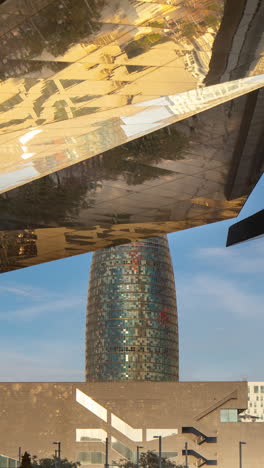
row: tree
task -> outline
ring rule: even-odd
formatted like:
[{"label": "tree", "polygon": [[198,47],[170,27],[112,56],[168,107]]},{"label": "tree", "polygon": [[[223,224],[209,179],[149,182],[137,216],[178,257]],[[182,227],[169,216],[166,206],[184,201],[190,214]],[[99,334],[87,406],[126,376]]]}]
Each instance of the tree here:
[{"label": "tree", "polygon": [[[32,465],[31,463],[31,468],[56,468],[58,464],[58,459],[54,456],[51,458],[46,458],[38,459],[38,457],[34,455],[32,458],[33,458]],[[74,462],[70,461],[66,458],[64,458],[60,460],[60,468],[77,468],[80,464],[80,462]]]},{"label": "tree", "polygon": [[21,463],[20,468],[32,468],[31,460],[30,455],[26,450],[23,456],[22,455],[22,459]]},{"label": "tree", "polygon": [[[139,467],[142,468],[159,468],[159,456],[155,453],[151,451],[145,452],[147,453],[142,452],[139,459]],[[115,464],[121,468],[137,468],[137,464],[131,461],[125,459],[121,459],[119,462],[115,462]],[[183,467],[185,466],[176,464],[167,458],[166,457],[162,457],[162,468],[185,468]]]}]

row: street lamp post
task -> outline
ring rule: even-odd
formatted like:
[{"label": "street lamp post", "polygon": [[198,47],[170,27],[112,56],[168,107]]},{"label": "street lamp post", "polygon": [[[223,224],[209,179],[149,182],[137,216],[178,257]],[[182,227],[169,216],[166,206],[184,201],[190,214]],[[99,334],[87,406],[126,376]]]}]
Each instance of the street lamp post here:
[{"label": "street lamp post", "polygon": [[106,437],[105,442],[105,468],[109,468],[109,441],[108,437]]},{"label": "street lamp post", "polygon": [[58,456],[58,462],[57,464],[59,468],[60,468],[61,464],[61,442],[57,441],[52,443],[56,445],[57,445],[57,450],[55,450],[55,458],[57,461],[57,454]]},{"label": "street lamp post", "polygon": [[185,464],[186,468],[188,468],[188,442],[186,442],[185,445]]},{"label": "street lamp post", "polygon": [[247,443],[245,442],[240,441],[239,444],[239,468],[242,468],[242,445],[244,445]]},{"label": "street lamp post", "polygon": [[58,441],[52,443],[56,445],[57,445],[58,449],[57,451],[58,453],[58,457],[60,460],[61,456],[61,442],[56,442]]},{"label": "street lamp post", "polygon": [[162,468],[162,436],[155,436],[153,437],[159,439],[159,468]]},{"label": "street lamp post", "polygon": [[137,468],[139,468],[140,451],[141,448],[142,450],[143,446],[137,446],[137,455],[136,464]]}]

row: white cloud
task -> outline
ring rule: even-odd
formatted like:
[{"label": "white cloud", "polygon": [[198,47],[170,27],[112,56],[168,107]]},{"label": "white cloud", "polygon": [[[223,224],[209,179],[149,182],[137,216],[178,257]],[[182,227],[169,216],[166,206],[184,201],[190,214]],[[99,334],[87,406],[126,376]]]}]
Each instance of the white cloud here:
[{"label": "white cloud", "polygon": [[0,285],[0,293],[4,294],[5,293],[9,295],[11,294],[16,296],[23,301],[22,302],[20,307],[13,308],[10,310],[4,310],[4,307],[0,312],[0,321],[11,321],[18,320],[25,321],[30,319],[38,318],[40,315],[62,311],[63,310],[77,307],[82,312],[86,302],[86,297],[82,296],[74,296],[68,292],[64,294],[60,294],[40,288],[32,287],[31,285],[13,284],[8,283]]},{"label": "white cloud", "polygon": [[224,279],[218,276],[211,276],[203,274],[199,275],[195,275],[177,282],[178,286],[178,297],[180,298],[185,310],[191,310],[198,307],[201,315],[203,310],[208,311],[211,307],[212,312],[221,309],[223,313],[228,313],[241,318],[245,318],[259,316],[263,314],[264,292],[262,295],[253,293],[246,290],[242,283],[237,284],[231,280]]},{"label": "white cloud", "polygon": [[[84,327],[83,322],[85,315],[86,295],[73,295],[68,288],[62,293],[52,292],[48,288],[42,289],[34,286],[12,282],[2,282],[0,289],[1,296],[5,294],[12,297],[12,307],[5,306],[5,300],[4,296],[0,310],[0,319],[2,331],[6,323],[9,331],[10,323],[15,325],[14,338],[8,330],[6,335],[2,333],[0,345],[0,381],[84,381]],[[38,326],[38,321],[44,317],[44,328],[43,332]],[[74,319],[74,331],[72,327],[67,333],[67,322],[68,318],[72,324]],[[23,326],[20,336],[17,326]],[[52,326],[52,320],[57,318],[54,324]],[[81,334],[78,340],[78,333]]]},{"label": "white cloud", "polygon": [[85,305],[85,301],[79,297],[67,297],[67,296],[61,299],[47,302],[32,306],[22,308],[0,313],[0,320],[12,321],[15,320],[31,320],[43,314],[51,313],[55,313],[67,309],[76,307],[81,305]]},{"label": "white cloud", "polygon": [[84,363],[80,361],[80,344],[60,341],[59,342],[49,341],[42,342],[39,340],[31,340],[30,349],[23,349],[23,344],[13,343],[11,351],[4,349],[0,351],[0,369],[1,381],[84,381]]},{"label": "white cloud", "polygon": [[13,294],[17,296],[20,296],[33,299],[40,299],[47,296],[48,292],[40,288],[33,287],[29,285],[20,284],[12,283],[8,282],[10,283],[0,285],[0,293],[3,294]]},{"label": "white cloud", "polygon": [[207,261],[213,263],[217,266],[223,266],[230,271],[242,273],[255,273],[264,272],[264,263],[263,259],[264,255],[264,241],[259,240],[251,243],[242,244],[228,248],[212,247],[198,249],[194,252],[194,256]]}]

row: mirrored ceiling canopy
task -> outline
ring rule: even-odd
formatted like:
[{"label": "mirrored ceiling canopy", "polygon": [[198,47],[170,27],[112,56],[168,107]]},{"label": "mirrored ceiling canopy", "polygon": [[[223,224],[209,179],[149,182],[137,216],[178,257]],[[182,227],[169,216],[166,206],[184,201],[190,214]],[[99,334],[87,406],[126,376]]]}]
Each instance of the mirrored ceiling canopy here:
[{"label": "mirrored ceiling canopy", "polygon": [[263,171],[264,134],[263,129],[264,72],[263,29],[264,5],[256,0],[189,0],[151,1],[115,0],[8,0],[0,5],[0,145],[0,268],[3,272],[161,234],[235,217],[240,210]]},{"label": "mirrored ceiling canopy", "polygon": [[255,0],[247,1],[238,0],[230,18],[231,1],[197,0],[144,1],[122,0],[111,2],[104,0],[10,0],[0,6],[1,33],[0,70],[0,141],[1,147],[0,172],[0,192],[5,191],[71,165],[177,121],[263,86],[263,44],[260,25],[264,10]]}]

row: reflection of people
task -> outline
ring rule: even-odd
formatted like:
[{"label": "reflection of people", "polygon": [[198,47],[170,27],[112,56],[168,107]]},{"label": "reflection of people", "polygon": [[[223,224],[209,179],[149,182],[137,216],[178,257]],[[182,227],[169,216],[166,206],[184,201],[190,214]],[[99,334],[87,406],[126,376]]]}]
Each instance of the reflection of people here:
[{"label": "reflection of people", "polygon": [[37,242],[37,236],[34,230],[26,229],[22,231],[2,232],[0,239],[0,271],[4,272],[17,267],[21,266],[19,260],[24,259],[35,257],[38,255]]},{"label": "reflection of people", "polygon": [[18,255],[19,257],[28,258],[32,257],[37,256],[38,252],[36,243],[37,237],[34,230],[26,230],[28,229],[18,233],[17,237],[18,251]]}]

